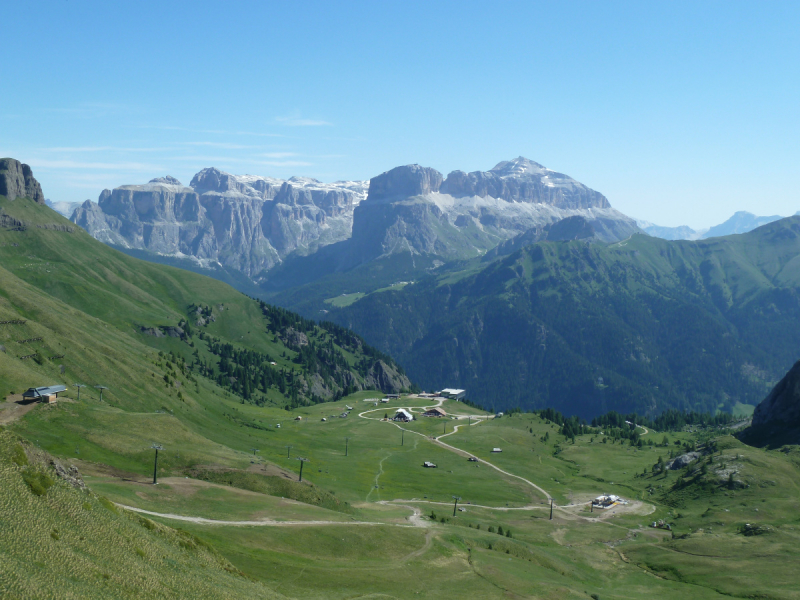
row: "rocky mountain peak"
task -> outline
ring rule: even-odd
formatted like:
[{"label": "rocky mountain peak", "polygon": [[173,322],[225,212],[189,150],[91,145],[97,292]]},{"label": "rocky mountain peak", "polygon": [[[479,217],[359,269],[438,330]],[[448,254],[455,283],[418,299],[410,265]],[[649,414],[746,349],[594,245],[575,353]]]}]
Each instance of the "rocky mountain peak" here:
[{"label": "rocky mountain peak", "polygon": [[161,184],[182,186],[182,183],[174,177],[167,175],[167,176],[155,178],[149,181],[150,184]]},{"label": "rocky mountain peak", "polygon": [[509,161],[502,161],[489,171],[503,177],[511,177],[518,176],[530,173],[542,174],[548,171],[544,166],[521,156]]},{"label": "rocky mountain peak", "polygon": [[368,201],[418,196],[438,192],[443,182],[443,175],[433,168],[423,167],[417,164],[397,167],[372,178],[369,187]]},{"label": "rocky mountain peak", "polygon": [[34,177],[30,166],[12,158],[4,158],[0,160],[0,195],[6,196],[10,200],[14,200],[19,197],[26,197],[40,204],[45,205],[45,198],[39,183]]}]

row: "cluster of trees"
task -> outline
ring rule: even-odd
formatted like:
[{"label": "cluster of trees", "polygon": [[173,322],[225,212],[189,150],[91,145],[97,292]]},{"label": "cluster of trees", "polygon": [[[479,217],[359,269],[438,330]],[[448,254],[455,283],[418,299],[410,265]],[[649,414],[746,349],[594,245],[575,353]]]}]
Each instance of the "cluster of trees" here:
[{"label": "cluster of trees", "polygon": [[668,409],[655,418],[649,418],[640,416],[635,413],[623,414],[612,411],[593,419],[591,423],[593,427],[622,427],[626,425],[626,421],[651,429],[662,431],[678,431],[689,425],[716,426],[729,424],[735,421],[736,417],[728,413],[721,412],[713,415],[707,412],[685,412],[674,409]]},{"label": "cluster of trees", "polygon": [[[201,331],[198,338],[205,342],[208,350],[217,360],[203,360],[196,348],[192,369],[215,381],[221,386],[242,397],[244,401],[262,405],[266,402],[266,394],[272,388],[288,399],[288,408],[337,400],[360,389],[357,373],[364,378],[379,359],[403,373],[390,357],[365,344],[360,337],[344,327],[328,322],[318,325],[313,321],[287,310],[258,301],[266,322],[267,330],[277,337],[287,339],[290,328],[305,335],[308,341],[297,344],[287,343],[287,347],[297,353],[291,360],[297,367],[281,367],[272,364],[276,358],[266,353],[239,347]],[[312,378],[330,392],[323,397],[311,391]],[[185,319],[180,325],[189,337],[195,332]],[[209,307],[193,307],[206,317],[212,313]],[[354,365],[348,360],[345,351],[355,355]]]}]

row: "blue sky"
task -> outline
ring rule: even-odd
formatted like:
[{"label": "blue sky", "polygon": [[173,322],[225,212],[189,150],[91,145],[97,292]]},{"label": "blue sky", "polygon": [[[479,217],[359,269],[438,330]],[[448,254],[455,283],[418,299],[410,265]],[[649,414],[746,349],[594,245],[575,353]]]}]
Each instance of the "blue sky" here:
[{"label": "blue sky", "polygon": [[605,194],[614,206],[629,215],[668,225],[710,226],[738,211],[789,215],[800,209],[796,180],[800,158],[800,3],[762,2],[296,2],[85,2],[63,1],[6,3],[3,10],[4,61],[0,62],[0,156],[12,156],[32,165],[47,197],[56,200],[95,200],[102,189],[171,174],[186,184],[199,169],[212,165],[231,172],[286,177],[305,174],[325,181],[368,178],[400,164],[418,163],[442,170],[487,170],[500,161],[522,155],[569,175]]}]

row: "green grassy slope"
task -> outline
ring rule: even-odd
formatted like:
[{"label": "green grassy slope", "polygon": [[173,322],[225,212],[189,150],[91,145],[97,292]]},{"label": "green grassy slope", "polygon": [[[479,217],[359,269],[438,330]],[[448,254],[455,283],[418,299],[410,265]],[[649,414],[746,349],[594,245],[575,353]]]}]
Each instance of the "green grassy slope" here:
[{"label": "green grassy slope", "polygon": [[516,406],[539,408],[548,406],[589,417],[612,410],[654,415],[669,407],[704,411],[731,410],[738,404],[756,404],[797,358],[796,341],[800,335],[800,216],[769,224],[746,234],[695,242],[671,242],[642,235],[611,245],[559,242],[536,243],[492,262],[474,261],[428,277],[401,290],[370,294],[340,309],[331,304],[329,318],[362,334],[369,342],[400,360],[423,389],[446,385],[465,387],[474,401],[500,409]]},{"label": "green grassy slope", "polygon": [[[188,360],[196,352],[203,352],[204,362],[218,366],[219,357],[208,354],[208,340],[199,342],[190,335],[180,344],[141,333],[143,328],[152,332],[159,327],[177,326],[183,320],[194,326],[198,315],[189,307],[200,306],[210,308],[213,321],[193,332],[239,349],[253,350],[277,363],[274,370],[292,370],[293,378],[304,383],[293,397],[301,403],[312,398],[314,373],[320,373],[319,368],[294,361],[299,347],[284,335],[289,327],[300,330],[316,346],[312,353],[319,357],[325,353],[333,359],[339,354],[361,370],[343,368],[337,373],[323,373],[322,388],[316,394],[323,398],[350,385],[359,388],[377,359],[395,368],[389,357],[374,354],[350,333],[344,339],[338,331],[325,331],[309,323],[290,319],[246,297],[221,282],[185,271],[133,259],[98,242],[52,210],[21,198],[11,203],[0,196],[0,210],[28,225],[24,232],[8,228],[0,230],[0,263],[3,269],[0,296],[5,298],[5,309],[33,321],[25,326],[4,326],[7,355],[26,349],[37,350],[37,344],[15,346],[17,333],[27,339],[40,336],[27,335],[41,322],[47,322],[57,335],[57,328],[72,328],[67,337],[75,340],[75,329],[82,329],[101,346],[109,328],[115,328],[113,347],[119,347],[117,333],[123,333],[139,343],[173,351]],[[252,377],[261,380],[259,373],[271,365],[249,365]],[[280,402],[283,395],[261,390],[274,402]],[[50,357],[65,352],[50,352],[44,340],[41,350]],[[12,382],[0,376],[0,392]],[[276,324],[276,319],[283,319],[287,324]],[[71,367],[67,355],[65,368]],[[332,348],[320,347],[331,342]],[[27,386],[23,380],[16,387]]]},{"label": "green grassy slope", "polygon": [[[116,509],[110,502],[93,494],[79,491],[58,479],[41,456],[29,449],[32,459],[28,459],[21,443],[9,432],[0,432],[0,562],[0,595],[4,598],[86,598],[90,597],[145,598],[201,597],[206,598],[276,598],[281,597],[261,584],[245,577],[222,556],[193,536]],[[24,479],[35,473],[46,473],[43,495],[36,495]]]}]

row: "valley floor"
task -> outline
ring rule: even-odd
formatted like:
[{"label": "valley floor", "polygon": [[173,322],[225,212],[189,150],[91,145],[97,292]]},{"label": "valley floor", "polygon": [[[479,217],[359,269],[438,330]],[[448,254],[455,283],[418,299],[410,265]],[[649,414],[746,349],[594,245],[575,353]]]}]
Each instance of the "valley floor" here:
[{"label": "valley floor", "polygon": [[[237,471],[224,467],[214,476],[162,476],[157,487],[146,476],[99,469],[85,479],[91,488],[126,509],[186,531],[210,543],[243,572],[283,595],[306,598],[390,597],[581,598],[714,598],[760,594],[777,598],[799,598],[791,565],[800,553],[794,549],[796,517],[786,511],[796,497],[776,483],[774,488],[754,484],[742,489],[679,487],[682,474],[652,474],[649,468],[671,449],[660,446],[634,447],[597,436],[578,436],[574,444],[563,440],[556,425],[534,415],[522,414],[497,418],[451,401],[434,403],[410,396],[378,407],[364,391],[338,402],[296,410],[292,415],[239,405],[240,418],[271,425],[268,434],[243,433],[256,453]],[[781,477],[789,477],[798,467],[780,456],[743,446],[728,436],[721,437],[729,447],[718,460],[735,461],[744,477],[759,477],[758,460],[780,466]],[[260,478],[262,473],[346,502],[346,510],[320,499],[312,503],[256,492],[260,480],[226,479],[233,472]],[[401,407],[417,415],[433,405],[444,407],[449,416],[400,423],[384,419]],[[773,535],[746,537],[741,534],[742,519],[769,521]],[[629,502],[603,511],[590,508],[590,500],[602,493],[615,493]],[[696,433],[669,433],[671,447],[696,440]],[[660,518],[672,523],[672,531],[649,527]],[[296,481],[301,453],[305,459],[302,485]],[[769,578],[759,575],[764,557],[769,556]],[[425,460],[437,464],[436,469],[422,467]],[[664,437],[661,433],[642,431],[645,436]],[[781,490],[776,499],[764,492]],[[454,514],[454,496],[460,497]]]}]

